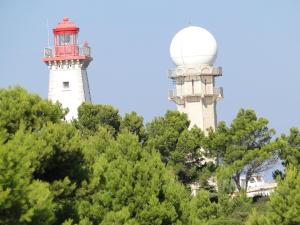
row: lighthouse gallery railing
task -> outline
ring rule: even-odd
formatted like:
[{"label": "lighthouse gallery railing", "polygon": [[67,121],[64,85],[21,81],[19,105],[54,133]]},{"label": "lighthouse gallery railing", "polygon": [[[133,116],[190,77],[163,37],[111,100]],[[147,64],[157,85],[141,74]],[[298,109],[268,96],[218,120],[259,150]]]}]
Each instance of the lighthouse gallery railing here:
[{"label": "lighthouse gallery railing", "polygon": [[80,55],[90,57],[91,55],[91,48],[88,46],[83,46],[73,45],[67,46],[69,45],[65,45],[63,46],[56,46],[53,48],[50,47],[44,48],[44,57],[48,58],[52,57],[69,56],[76,56]]}]

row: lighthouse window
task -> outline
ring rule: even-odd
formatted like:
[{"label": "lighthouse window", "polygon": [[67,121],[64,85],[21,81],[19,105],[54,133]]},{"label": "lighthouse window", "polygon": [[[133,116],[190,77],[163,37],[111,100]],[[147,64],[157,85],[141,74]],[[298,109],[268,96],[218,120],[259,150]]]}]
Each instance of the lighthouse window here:
[{"label": "lighthouse window", "polygon": [[64,35],[59,35],[59,45],[63,45],[64,41]]},{"label": "lighthouse window", "polygon": [[67,34],[65,34],[65,41],[64,39],[65,44],[71,44],[71,35]]},{"label": "lighthouse window", "polygon": [[59,45],[73,44],[72,43],[72,39],[70,34],[65,34],[63,35],[59,35]]},{"label": "lighthouse window", "polygon": [[69,87],[69,82],[63,82],[63,87],[64,89],[68,89]]}]

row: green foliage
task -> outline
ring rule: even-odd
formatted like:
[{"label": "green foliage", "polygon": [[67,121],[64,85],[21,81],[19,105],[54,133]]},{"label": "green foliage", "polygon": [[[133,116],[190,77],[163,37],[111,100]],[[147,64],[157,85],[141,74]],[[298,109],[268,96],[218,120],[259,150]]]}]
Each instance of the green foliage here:
[{"label": "green foliage", "polygon": [[58,123],[65,116],[66,111],[62,111],[61,107],[58,103],[56,104],[51,104],[46,100],[41,99],[38,95],[29,94],[27,91],[19,87],[14,87],[16,88],[0,89],[0,131],[2,142],[6,141],[10,138],[17,132],[21,125],[27,130],[38,130],[46,124],[50,122]]},{"label": "green foliage", "polygon": [[94,105],[90,103],[83,103],[78,109],[78,120],[74,121],[75,125],[84,133],[90,135],[97,131],[99,126],[103,126],[110,130],[112,134],[116,134],[119,130],[120,126],[121,118],[117,109],[109,105]]},{"label": "green foliage", "polygon": [[66,177],[62,180],[56,180],[50,185],[50,189],[53,194],[54,198],[53,201],[55,202],[56,206],[55,208],[56,220],[55,224],[61,224],[65,219],[70,217],[70,218],[74,217],[74,212],[73,205],[76,199],[75,198],[75,194],[77,186],[74,182],[72,183],[68,177]]},{"label": "green foliage", "polygon": [[180,113],[176,111],[168,111],[164,117],[157,117],[151,122],[147,124],[147,145],[158,150],[159,150],[163,162],[167,163],[170,159],[171,152],[175,150],[177,145],[178,139],[181,133],[188,128],[189,122],[187,119],[187,115]]},{"label": "green foliage", "polygon": [[85,168],[89,170],[91,170],[95,162],[99,156],[105,152],[110,143],[114,139],[112,135],[109,130],[105,127],[99,127],[97,131],[93,134],[95,135],[90,136],[86,139],[82,140],[82,147],[83,155],[85,163]]},{"label": "green foliage", "polygon": [[134,225],[134,224],[138,225],[139,223],[134,219],[130,219],[130,213],[128,209],[126,207],[121,210],[117,212],[112,211],[107,213],[105,216],[105,217],[101,223],[99,224],[102,225],[119,224]]},{"label": "green foliage", "polygon": [[[241,186],[240,181],[241,175],[244,174],[246,178],[245,187],[243,188],[247,189],[248,181],[252,175],[265,171],[269,165],[272,165],[277,158],[273,158],[275,150],[279,147],[279,142],[271,142],[271,139],[275,131],[268,128],[268,121],[264,118],[258,118],[253,110],[247,110],[241,109],[229,127],[227,129],[225,123],[220,123],[217,128],[215,133],[210,131],[206,142],[206,146],[211,149],[212,155],[222,159],[222,163],[218,170],[218,176],[223,178],[221,184],[230,184],[230,179],[233,179],[238,190],[241,191],[243,187]],[[229,189],[227,187],[221,188],[222,189]]]},{"label": "green foliage", "polygon": [[300,175],[299,170],[295,167],[292,166],[287,169],[286,175],[284,180],[279,181],[278,186],[275,191],[270,197],[270,201],[268,204],[271,210],[263,217],[257,218],[257,211],[253,211],[248,220],[247,225],[260,225],[264,224],[269,225],[289,225],[300,224],[300,213],[299,215],[300,207],[300,195],[299,191],[300,185]]},{"label": "green foliage", "polygon": [[139,137],[139,141],[143,142],[146,136],[145,132],[145,128],[143,122],[143,117],[138,115],[136,112],[131,112],[133,113],[126,113],[124,117],[121,122],[120,129],[121,130],[127,130],[132,133],[138,136]]},{"label": "green foliage", "polygon": [[218,218],[229,218],[233,220],[238,221],[244,222],[246,219],[253,206],[251,203],[251,199],[250,199],[246,197],[246,193],[244,192],[235,193],[234,195],[230,196],[227,194],[223,192],[218,192],[218,199],[220,215],[222,215]]},{"label": "green foliage", "polygon": [[74,209],[73,209],[76,197],[76,191],[81,182],[87,178],[88,169],[84,161],[84,156],[81,137],[79,131],[74,128],[71,124],[63,123],[56,124],[49,124],[42,129],[38,133],[34,133],[34,136],[43,141],[45,147],[39,149],[39,159],[42,163],[36,168],[33,175],[35,179],[42,180],[50,184],[50,188],[54,196],[54,201],[56,204],[55,212],[56,216],[56,224],[62,223],[66,218],[74,216]]},{"label": "green foliage", "polygon": [[226,218],[223,217],[219,218],[208,223],[208,225],[243,225],[245,224],[241,221],[236,219],[230,218]]},{"label": "green foliage", "polygon": [[213,129],[209,129],[207,137],[204,140],[204,144],[205,150],[206,148],[209,153],[210,157],[215,157],[217,166],[220,164],[220,160],[223,159],[226,152],[226,148],[230,140],[229,129],[226,125],[225,122],[221,121],[217,126],[215,132]]},{"label": "green foliage", "polygon": [[281,138],[283,140],[283,144],[281,146],[280,152],[280,156],[283,161],[284,165],[289,165],[299,166],[300,164],[300,133],[298,129],[299,128],[291,128],[290,131],[289,135],[282,135]]},{"label": "green foliage", "polygon": [[294,167],[290,167],[292,168],[287,169],[286,176],[284,180],[280,182],[278,187],[275,192],[271,195],[269,204],[272,212],[268,217],[269,223],[272,224],[280,224],[285,225],[300,224],[300,195],[299,191],[300,187],[300,172]]},{"label": "green foliage", "polygon": [[211,220],[218,218],[220,215],[219,209],[220,205],[216,203],[211,203],[209,193],[205,191],[200,191],[191,201],[189,211],[190,211],[189,220],[189,224],[194,225],[200,224],[204,224]]},{"label": "green foliage", "polygon": [[104,152],[99,154],[92,167],[89,179],[79,192],[80,194],[77,203],[77,211],[80,220],[85,219],[93,224],[108,224],[114,222],[124,224],[172,224],[177,221],[180,222],[180,216],[184,209],[182,205],[182,199],[187,199],[187,194],[184,189],[174,179],[171,173],[166,169],[159,156],[155,151],[144,151],[136,136],[126,132],[118,135],[117,140],[111,140]]},{"label": "green foliage", "polygon": [[0,224],[6,225],[25,224],[36,224],[43,220],[43,224],[51,224],[54,220],[54,209],[55,205],[53,202],[53,196],[49,189],[49,185],[47,183],[37,180],[33,180],[33,174],[36,164],[35,162],[38,158],[38,154],[34,150],[36,149],[35,144],[35,140],[32,136],[25,133],[23,130],[17,132],[15,136],[5,145],[0,146]]},{"label": "green foliage", "polygon": [[232,167],[226,165],[223,165],[219,166],[216,175],[217,173],[217,181],[218,189],[220,192],[232,195],[236,190],[236,185],[232,178],[232,174],[234,174],[234,171]]},{"label": "green foliage", "polygon": [[201,190],[203,191],[199,191],[195,197],[191,199],[187,208],[188,224],[201,224],[205,225],[218,224],[234,224],[238,225],[243,224],[251,210],[251,204],[250,200],[246,197],[245,193],[238,193],[235,197],[231,198],[226,194],[219,192],[218,195],[218,202],[212,202],[210,196],[209,192]]},{"label": "green foliage", "polygon": [[[206,138],[199,128],[188,129],[189,123],[186,115],[175,111],[168,111],[164,117],[158,117],[144,127],[142,117],[133,112],[120,117],[117,109],[107,105],[83,104],[79,109],[79,118],[71,123],[63,121],[65,113],[59,104],[53,104],[35,95],[28,94],[23,88],[0,89],[0,225],[32,224],[75,225],[105,225],[115,224],[138,225],[194,225],[215,225],[222,224],[239,225],[244,224],[251,210],[253,210],[246,224],[286,225],[299,224],[300,198],[298,191],[300,187],[299,166],[299,131],[293,127],[288,136],[283,136],[275,141],[271,142],[274,131],[267,127],[268,121],[263,118],[257,118],[253,110],[241,110],[228,128],[222,121],[215,131],[210,130]],[[235,180],[244,172],[248,177],[255,173],[264,170],[269,158],[278,152],[285,164],[293,165],[279,181],[279,186],[271,198],[254,201],[247,199],[242,189],[239,193],[234,193],[236,184]],[[218,179],[218,192],[212,193],[203,190],[213,174]],[[187,191],[188,184],[198,182],[202,188],[196,196],[192,198]],[[216,160],[216,164],[204,162],[205,156]]]},{"label": "green foliage", "polygon": [[189,184],[198,180],[206,165],[203,158],[205,153],[202,148],[204,140],[204,134],[198,127],[194,127],[188,131],[189,121],[187,120],[187,116],[176,111],[168,111],[165,116],[156,118],[147,125],[147,136],[146,147],[156,149],[160,152],[162,161],[172,167],[181,182],[185,184]]},{"label": "green foliage", "polygon": [[40,179],[49,182],[62,179],[68,177],[72,180],[79,182],[83,179],[84,174],[83,165],[83,158],[81,146],[81,140],[79,132],[71,125],[66,123],[61,123],[57,124],[49,124],[35,134],[37,138],[44,141],[47,147],[44,149],[40,149],[40,160],[43,162],[38,169],[34,173],[36,179]]},{"label": "green foliage", "polygon": [[254,208],[251,213],[251,214],[246,222],[246,225],[266,225],[268,224],[267,219],[265,216],[262,216],[258,213],[256,208]]},{"label": "green foliage", "polygon": [[224,212],[226,210],[229,212],[231,212],[230,214],[230,218],[235,219],[239,221],[244,221],[246,220],[249,213],[250,212],[253,205],[251,205],[251,199],[247,197],[245,192],[238,192],[227,204],[226,202],[226,207],[229,207],[230,210],[223,208]]},{"label": "green foliage", "polygon": [[203,162],[203,154],[201,150],[202,143],[204,136],[203,132],[198,128],[195,127],[190,130],[184,130],[180,135],[177,142],[175,151],[171,152],[169,164],[173,166],[181,182],[185,184],[191,183],[197,179],[204,163]]}]

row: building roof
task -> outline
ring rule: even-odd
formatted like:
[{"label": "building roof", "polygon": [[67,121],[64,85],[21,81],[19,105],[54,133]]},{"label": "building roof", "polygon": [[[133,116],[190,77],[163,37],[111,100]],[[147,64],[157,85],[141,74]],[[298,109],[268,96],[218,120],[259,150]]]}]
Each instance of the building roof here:
[{"label": "building roof", "polygon": [[58,23],[58,24],[53,30],[54,33],[58,33],[68,31],[77,33],[78,31],[79,33],[79,28],[77,27],[75,23],[69,21],[69,18],[65,16],[62,21]]}]

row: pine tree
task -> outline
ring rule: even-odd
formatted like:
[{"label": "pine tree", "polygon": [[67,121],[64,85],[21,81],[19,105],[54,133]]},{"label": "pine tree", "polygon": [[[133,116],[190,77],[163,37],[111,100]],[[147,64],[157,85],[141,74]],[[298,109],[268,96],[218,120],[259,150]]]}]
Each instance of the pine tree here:
[{"label": "pine tree", "polygon": [[300,224],[300,195],[299,191],[300,187],[300,174],[296,167],[292,166],[287,169],[286,175],[284,180],[280,180],[278,186],[273,194],[271,194],[270,200],[269,204],[270,210],[268,214],[264,216],[258,216],[256,211],[252,212],[248,220],[247,225],[293,225]]}]

